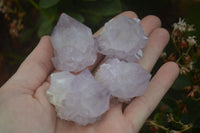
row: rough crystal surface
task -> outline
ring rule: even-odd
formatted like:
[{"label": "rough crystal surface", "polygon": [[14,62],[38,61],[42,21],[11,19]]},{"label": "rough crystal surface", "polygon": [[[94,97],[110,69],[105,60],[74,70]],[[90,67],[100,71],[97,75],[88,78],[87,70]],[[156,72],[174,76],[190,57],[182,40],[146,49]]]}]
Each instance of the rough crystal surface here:
[{"label": "rough crystal surface", "polygon": [[95,79],[100,83],[109,89],[110,89],[111,93],[111,95],[125,101],[130,99],[131,98],[142,95],[145,91],[149,82],[151,75],[143,68],[138,64],[136,63],[128,63],[120,60],[116,58],[117,59],[108,59],[105,63],[101,65],[99,69],[96,73],[95,75]]},{"label": "rough crystal surface", "polygon": [[73,121],[77,123],[82,125],[86,125],[94,122],[105,112],[109,109],[109,106],[110,94],[109,90],[103,87],[97,82],[89,71],[90,70],[85,70],[78,75],[76,76],[68,72],[62,72],[56,73],[51,75],[51,85],[49,89],[47,91],[47,95],[50,102],[55,106],[58,117],[59,117],[66,120]]},{"label": "rough crystal surface", "polygon": [[[143,53],[141,49],[145,47],[147,40],[140,23],[140,20],[135,18],[128,18],[122,15],[106,23],[101,33],[94,40],[90,29],[86,26],[80,23],[66,14],[62,14],[57,24],[52,33],[51,38],[54,50],[54,58],[52,58],[52,62],[57,70],[62,70],[63,72],[55,73],[51,75],[51,85],[47,92],[48,99],[55,107],[58,117],[65,120],[72,121],[81,125],[85,125],[93,123],[101,117],[101,115],[109,109],[110,95],[118,98],[124,101],[126,101],[133,97],[142,95],[146,89],[150,79],[151,75],[137,63],[132,63],[141,58]],[[97,44],[99,52],[107,56],[106,62],[102,64],[96,73],[94,78],[88,69],[75,76],[69,72],[78,72],[91,65],[95,62],[97,55],[97,51],[96,44]]]},{"label": "rough crystal surface", "polygon": [[95,39],[98,45],[98,51],[101,53],[110,57],[114,57],[128,61],[135,61],[141,58],[142,57],[142,53],[141,49],[145,47],[146,44],[148,39],[144,34],[144,32],[139,19],[135,18],[129,18],[125,16],[121,15],[115,19],[113,19],[106,23],[102,31],[99,36],[98,35]]},{"label": "rough crystal surface", "polygon": [[91,29],[76,20],[69,16],[63,13],[60,18],[51,35],[51,39],[54,50],[54,53],[55,57],[51,59],[54,65],[57,70],[69,71],[78,72],[91,65],[95,62],[96,58],[97,51],[95,46],[94,44],[94,40],[92,34]]}]

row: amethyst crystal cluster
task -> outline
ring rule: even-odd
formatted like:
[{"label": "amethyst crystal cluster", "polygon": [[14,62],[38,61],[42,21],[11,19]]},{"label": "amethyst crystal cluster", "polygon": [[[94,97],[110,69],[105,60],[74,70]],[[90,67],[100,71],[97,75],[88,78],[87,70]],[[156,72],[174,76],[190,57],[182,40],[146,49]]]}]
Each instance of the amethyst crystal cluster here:
[{"label": "amethyst crystal cluster", "polygon": [[142,57],[142,53],[141,49],[144,48],[148,39],[144,34],[142,27],[141,28],[140,20],[136,18],[128,18],[122,15],[115,19],[111,19],[108,23],[106,23],[102,31],[98,37],[96,37],[96,39],[98,43],[98,48],[99,52],[109,57],[113,57],[125,60],[131,62],[136,61]]},{"label": "amethyst crystal cluster", "polygon": [[[151,75],[146,70],[136,63],[143,55],[141,49],[145,47],[148,39],[144,34],[143,30],[140,23],[140,20],[135,18],[128,18],[122,15],[115,19],[113,19],[106,23],[99,36],[93,39],[91,29],[65,14],[62,14],[52,33],[51,38],[55,56],[52,59],[55,69],[63,71],[51,75],[51,85],[47,92],[48,100],[54,105],[59,118],[75,122],[81,125],[91,124],[100,118],[102,114],[106,112],[109,108],[110,96],[115,97],[123,101],[127,101],[134,97],[142,95],[145,91],[149,82]],[[97,57],[97,53],[100,53],[106,56],[104,62],[97,71],[94,76],[86,68],[94,63]],[[77,76],[69,72],[80,72]]]},{"label": "amethyst crystal cluster", "polygon": [[79,124],[84,125],[95,122],[103,113],[109,109],[109,104],[110,94],[109,90],[104,87],[98,83],[99,82],[95,80],[93,76],[89,71],[90,70],[85,70],[78,75],[76,76],[67,71],[56,73],[51,75],[51,86],[47,92],[47,94],[49,97],[50,102],[55,106],[57,114],[57,116],[63,119],[74,121]]}]

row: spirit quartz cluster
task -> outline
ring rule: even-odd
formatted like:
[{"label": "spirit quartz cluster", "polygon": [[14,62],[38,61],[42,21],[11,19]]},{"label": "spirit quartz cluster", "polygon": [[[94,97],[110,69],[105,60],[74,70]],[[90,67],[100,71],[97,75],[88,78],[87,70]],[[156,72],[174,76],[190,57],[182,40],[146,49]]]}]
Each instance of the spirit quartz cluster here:
[{"label": "spirit quartz cluster", "polygon": [[[51,85],[47,92],[48,99],[55,107],[55,109],[59,118],[74,122],[83,125],[91,124],[100,119],[101,115],[109,109],[110,96],[115,97],[123,101],[127,101],[134,97],[142,95],[146,89],[151,76],[146,70],[135,62],[142,57],[142,48],[144,48],[148,40],[144,33],[140,23],[140,20],[135,18],[128,18],[122,15],[106,23],[102,31],[99,36],[93,38],[91,29],[65,14],[62,14],[51,35],[51,39],[54,50],[54,56],[52,60],[54,67],[58,70],[62,71],[51,75]],[[97,53],[100,53],[106,56],[105,61],[98,69],[94,76],[86,68],[94,63],[97,57]],[[69,72],[80,72],[77,76]]]}]

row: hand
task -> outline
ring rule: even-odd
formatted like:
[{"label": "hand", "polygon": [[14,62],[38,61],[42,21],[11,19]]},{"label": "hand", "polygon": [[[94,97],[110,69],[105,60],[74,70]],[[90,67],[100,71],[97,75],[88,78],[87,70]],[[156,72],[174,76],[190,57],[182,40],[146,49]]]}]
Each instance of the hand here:
[{"label": "hand", "polygon": [[[135,133],[139,131],[145,121],[155,108],[176,78],[179,72],[178,66],[174,63],[170,62],[163,65],[152,79],[150,82],[145,94],[132,100],[132,102],[122,111],[122,104],[112,104],[108,112],[103,116],[101,120],[92,125],[85,126],[80,126],[68,121],[62,120],[56,117],[56,113],[53,106],[47,101],[46,94],[46,90],[49,88],[50,84],[47,77],[53,72],[53,67],[50,59],[53,57],[53,49],[49,37],[45,35],[41,40],[38,45],[34,50],[21,65],[17,72],[5,83],[0,90],[0,132],[3,133]],[[138,63],[142,65],[149,73],[152,69],[162,51],[169,40],[169,34],[164,28],[160,28],[161,24],[160,20],[154,16],[147,16],[141,20],[145,33],[149,38],[147,46],[143,49],[144,53],[144,56]],[[135,13],[129,11],[122,14],[128,17],[138,17]],[[93,70],[103,57],[102,55],[99,55],[95,65],[89,67],[90,70]],[[101,29],[93,35],[96,36],[100,33]]]}]

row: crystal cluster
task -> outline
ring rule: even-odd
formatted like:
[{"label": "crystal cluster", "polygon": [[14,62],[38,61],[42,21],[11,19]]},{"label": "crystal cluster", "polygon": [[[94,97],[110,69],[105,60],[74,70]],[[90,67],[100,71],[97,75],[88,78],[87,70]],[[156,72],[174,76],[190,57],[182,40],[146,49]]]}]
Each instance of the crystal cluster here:
[{"label": "crystal cluster", "polygon": [[76,76],[68,72],[62,72],[56,73],[51,75],[51,85],[47,92],[48,97],[50,102],[55,105],[56,110],[59,117],[63,119],[73,121],[79,124],[84,125],[95,122],[99,117],[100,116],[109,109],[110,95],[110,94],[109,90],[105,88],[96,81],[91,73],[86,68],[86,70],[82,72],[78,75]]},{"label": "crystal cluster", "polygon": [[[59,118],[75,122],[81,125],[85,125],[93,123],[100,118],[102,114],[106,112],[109,108],[110,96],[116,97],[121,100],[126,101],[136,96],[142,95],[147,87],[151,75],[135,62],[142,57],[142,51],[147,41],[140,23],[139,19],[128,18],[122,15],[106,23],[100,35],[95,38],[93,38],[91,30],[87,27],[65,14],[62,14],[51,36],[51,39],[54,50],[54,56],[52,59],[53,64],[57,70],[62,70],[63,72],[55,73],[51,75],[51,85],[47,92],[48,100],[54,105]],[[106,56],[105,62],[100,66],[95,75],[95,77],[91,74],[89,70],[83,70],[94,63],[97,57],[97,51]],[[77,75],[74,75],[69,72],[79,72],[83,71]]]},{"label": "crystal cluster", "polygon": [[78,72],[91,65],[95,62],[97,55],[96,47],[95,47],[91,29],[76,20],[69,16],[63,13],[60,18],[52,33],[51,37],[51,41],[54,49],[54,53],[55,57],[51,59],[54,65],[57,70],[69,71]]},{"label": "crystal cluster", "polygon": [[128,61],[135,61],[141,58],[142,57],[142,53],[141,49],[145,47],[146,44],[148,39],[145,35],[140,23],[140,20],[136,18],[128,18],[125,16],[121,15],[115,19],[111,19],[108,23],[106,23],[100,35],[95,38],[98,44],[98,51],[101,53],[110,57],[114,57]]},{"label": "crystal cluster", "polygon": [[97,71],[95,75],[95,79],[100,82],[103,86],[107,87],[111,91],[111,95],[125,101],[129,100],[131,98],[142,95],[145,91],[147,87],[149,80],[151,76],[147,71],[138,64],[136,63],[128,63],[124,61],[120,61],[120,60],[116,58],[114,59],[110,59],[106,60],[106,62],[100,66],[99,70]]}]

